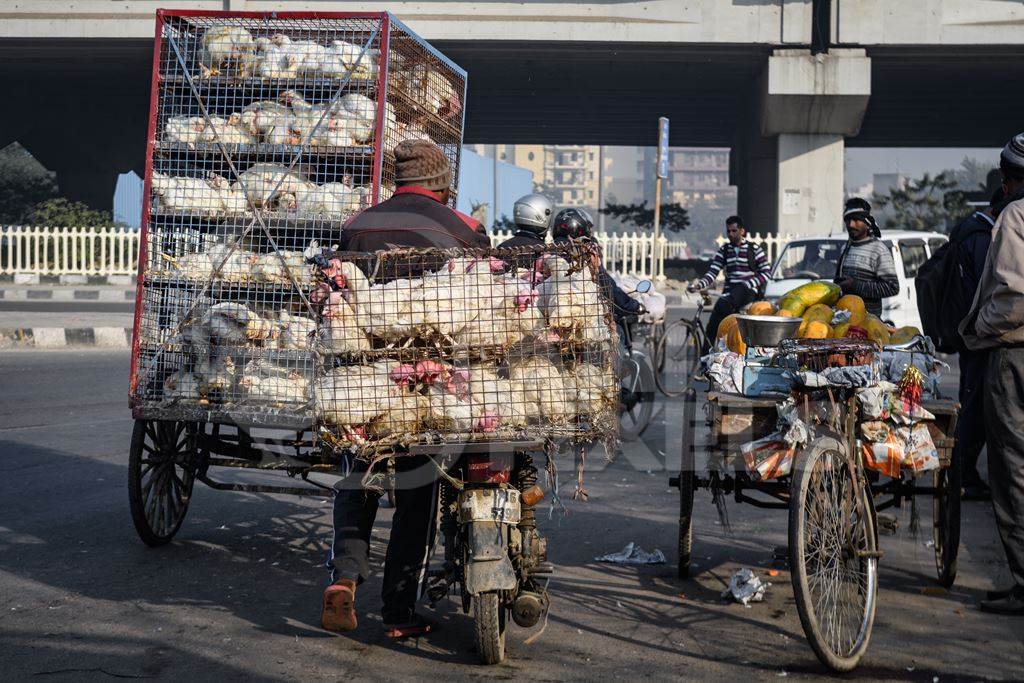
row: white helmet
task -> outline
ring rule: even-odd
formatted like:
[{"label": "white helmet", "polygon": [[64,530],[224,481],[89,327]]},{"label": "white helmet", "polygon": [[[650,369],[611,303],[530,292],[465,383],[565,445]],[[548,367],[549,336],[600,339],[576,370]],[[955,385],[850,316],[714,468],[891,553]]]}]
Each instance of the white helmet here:
[{"label": "white helmet", "polygon": [[541,194],[529,194],[518,199],[515,203],[513,209],[513,221],[518,229],[527,231],[539,237],[546,236],[554,209],[553,201]]}]

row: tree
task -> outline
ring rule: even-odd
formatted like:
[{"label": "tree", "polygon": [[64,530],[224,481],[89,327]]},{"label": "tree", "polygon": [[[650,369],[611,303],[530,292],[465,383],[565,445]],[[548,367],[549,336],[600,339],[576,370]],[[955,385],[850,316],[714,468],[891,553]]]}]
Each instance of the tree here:
[{"label": "tree", "polygon": [[959,189],[972,192],[987,189],[988,185],[988,174],[996,168],[993,164],[980,161],[976,159],[964,156],[959,169],[950,172],[954,174]]},{"label": "tree", "polygon": [[109,226],[113,224],[110,212],[95,210],[81,202],[74,202],[64,198],[53,198],[38,203],[29,211],[26,217],[26,223],[34,225],[60,227],[82,227]]},{"label": "tree", "polygon": [[[648,207],[646,200],[642,203],[626,204],[616,204],[608,203],[598,211],[603,214],[619,220],[625,224],[632,225],[642,230],[652,230],[654,225],[654,207]],[[661,204],[661,213],[660,220],[662,231],[682,231],[690,225],[688,210],[679,203]]]},{"label": "tree", "polygon": [[56,195],[57,189],[55,175],[44,167],[25,149],[17,142],[0,149],[0,223],[8,223],[20,224],[26,222],[26,216],[34,205]]},{"label": "tree", "polygon": [[516,226],[514,220],[510,218],[506,215],[502,214],[501,218],[496,220],[493,227],[495,231],[516,231]]},{"label": "tree", "polygon": [[875,194],[871,200],[881,208],[887,209],[891,217],[886,222],[886,227],[892,229],[917,230],[944,230],[960,221],[970,211],[953,171],[944,171],[934,176],[926,172],[920,179],[909,181],[905,186],[893,188],[888,195]]}]

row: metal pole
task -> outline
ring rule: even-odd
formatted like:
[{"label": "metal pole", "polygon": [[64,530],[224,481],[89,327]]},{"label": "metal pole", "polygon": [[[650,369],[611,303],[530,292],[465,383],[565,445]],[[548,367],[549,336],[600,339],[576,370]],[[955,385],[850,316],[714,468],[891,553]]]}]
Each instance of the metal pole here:
[{"label": "metal pole", "polygon": [[651,254],[652,272],[656,269],[660,231],[660,212],[662,179],[659,175],[656,179],[655,194],[654,220],[653,239]]},{"label": "metal pole", "polygon": [[598,190],[597,194],[598,202],[598,208],[599,230],[603,233],[605,230],[605,216],[601,211],[604,207],[604,187],[603,162],[604,146],[600,145],[598,155]]},{"label": "metal pole", "polygon": [[496,229],[499,218],[498,217],[498,193],[499,189],[498,168],[498,146],[496,143],[493,147],[493,169],[492,173],[493,177],[493,192],[492,229]]}]

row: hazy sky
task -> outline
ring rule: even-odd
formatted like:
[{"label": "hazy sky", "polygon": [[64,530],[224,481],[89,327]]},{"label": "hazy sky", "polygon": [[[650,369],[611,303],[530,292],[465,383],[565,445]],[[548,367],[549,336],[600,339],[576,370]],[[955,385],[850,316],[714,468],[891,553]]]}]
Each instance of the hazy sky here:
[{"label": "hazy sky", "polygon": [[863,186],[871,181],[874,173],[899,173],[909,177],[920,177],[925,171],[934,173],[947,169],[957,169],[964,157],[972,157],[984,162],[988,162],[994,167],[998,165],[1000,148],[848,148],[845,153],[845,185],[848,192]]}]

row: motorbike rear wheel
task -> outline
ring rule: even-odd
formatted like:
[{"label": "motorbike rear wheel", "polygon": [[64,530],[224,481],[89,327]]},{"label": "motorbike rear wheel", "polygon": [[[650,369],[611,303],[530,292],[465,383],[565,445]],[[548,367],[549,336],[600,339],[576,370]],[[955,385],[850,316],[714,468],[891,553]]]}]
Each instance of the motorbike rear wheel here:
[{"label": "motorbike rear wheel", "polygon": [[500,594],[496,591],[489,591],[477,595],[472,598],[472,608],[477,649],[481,663],[489,665],[499,664],[503,661],[505,654],[506,618],[506,610],[501,603]]}]

